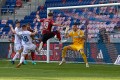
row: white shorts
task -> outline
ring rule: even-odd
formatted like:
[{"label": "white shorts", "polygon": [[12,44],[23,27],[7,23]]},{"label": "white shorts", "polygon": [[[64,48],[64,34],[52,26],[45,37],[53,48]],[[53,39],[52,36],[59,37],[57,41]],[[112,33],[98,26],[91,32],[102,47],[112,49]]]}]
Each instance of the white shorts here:
[{"label": "white shorts", "polygon": [[35,50],[36,49],[36,45],[34,44],[30,44],[28,45],[23,45],[23,54],[28,54],[31,50]]},{"label": "white shorts", "polygon": [[22,44],[20,43],[15,43],[14,45],[14,49],[16,52],[20,50],[21,50],[22,46]]}]

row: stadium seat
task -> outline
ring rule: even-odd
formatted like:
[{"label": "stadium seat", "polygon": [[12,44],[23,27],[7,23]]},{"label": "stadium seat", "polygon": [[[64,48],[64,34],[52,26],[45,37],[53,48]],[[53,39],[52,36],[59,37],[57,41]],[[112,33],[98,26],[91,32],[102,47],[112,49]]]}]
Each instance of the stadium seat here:
[{"label": "stadium seat", "polygon": [[3,6],[1,10],[2,13],[4,13],[2,14],[7,13],[8,9],[7,10],[8,7],[7,6]]},{"label": "stadium seat", "polygon": [[13,24],[13,20],[9,20],[8,19],[7,24]]},{"label": "stadium seat", "polygon": [[5,5],[8,7],[12,4],[6,1]]},{"label": "stadium seat", "polygon": [[5,27],[5,24],[0,24],[0,27]]},{"label": "stadium seat", "polygon": [[11,4],[10,2],[11,6],[15,7],[16,6],[16,2],[11,2]]},{"label": "stadium seat", "polygon": [[14,8],[15,10],[14,6],[10,6],[9,8],[9,12],[12,13],[14,13]]}]

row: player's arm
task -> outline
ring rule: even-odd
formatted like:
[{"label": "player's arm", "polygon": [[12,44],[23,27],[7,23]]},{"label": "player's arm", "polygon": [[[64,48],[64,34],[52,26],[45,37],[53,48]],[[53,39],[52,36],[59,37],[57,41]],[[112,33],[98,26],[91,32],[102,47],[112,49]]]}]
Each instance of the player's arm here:
[{"label": "player's arm", "polygon": [[43,22],[43,20],[41,20],[39,15],[36,15],[37,21],[39,22]]},{"label": "player's arm", "polygon": [[68,33],[69,29],[69,26],[67,26],[65,30],[65,38],[67,38],[71,37],[71,33]]},{"label": "player's arm", "polygon": [[21,35],[21,32],[17,32],[14,30],[12,25],[10,23],[9,26],[11,30],[14,34]]},{"label": "player's arm", "polygon": [[31,36],[33,36],[37,34],[38,33],[37,28],[36,28],[34,32],[31,33]]},{"label": "player's arm", "polygon": [[70,33],[65,33],[65,36],[63,37],[68,38],[70,37],[69,34]]},{"label": "player's arm", "polygon": [[53,26],[63,27],[63,25],[57,23],[53,23]]},{"label": "player's arm", "polygon": [[80,31],[80,38],[86,39],[85,38],[85,36],[83,31]]},{"label": "player's arm", "polygon": [[14,30],[12,25],[10,23],[9,26],[11,30],[15,35],[16,33],[16,31]]}]

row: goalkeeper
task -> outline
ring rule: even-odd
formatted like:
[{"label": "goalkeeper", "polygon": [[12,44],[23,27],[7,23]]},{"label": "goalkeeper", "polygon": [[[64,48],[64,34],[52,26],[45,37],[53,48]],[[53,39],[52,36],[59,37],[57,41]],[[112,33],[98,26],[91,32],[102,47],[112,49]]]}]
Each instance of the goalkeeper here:
[{"label": "goalkeeper", "polygon": [[85,63],[86,63],[86,67],[90,67],[89,66],[86,56],[84,52],[84,45],[85,39],[84,32],[83,31],[78,29],[78,25],[79,24],[75,23],[74,24],[72,27],[72,31],[68,33],[69,27],[66,27],[65,34],[65,36],[66,38],[71,37],[73,41],[73,44],[69,45],[64,47],[62,51],[62,61],[58,64],[60,65],[64,63],[65,61],[66,54],[67,50],[70,50],[79,51],[82,56]]}]

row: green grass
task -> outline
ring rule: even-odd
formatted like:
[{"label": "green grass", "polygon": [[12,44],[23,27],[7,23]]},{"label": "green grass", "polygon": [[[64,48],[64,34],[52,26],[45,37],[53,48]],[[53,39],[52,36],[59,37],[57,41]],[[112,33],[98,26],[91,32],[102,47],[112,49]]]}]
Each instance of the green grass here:
[{"label": "green grass", "polygon": [[120,66],[110,65],[93,64],[90,64],[90,67],[88,68],[85,67],[85,64],[80,64],[76,63],[72,64],[63,64],[62,66],[58,66],[58,63],[48,63],[50,64],[44,63],[38,63],[35,65],[30,64],[32,63],[28,63],[27,65],[23,65],[18,69],[14,67],[17,65],[13,65],[8,61],[0,61],[0,80],[120,80]]}]

